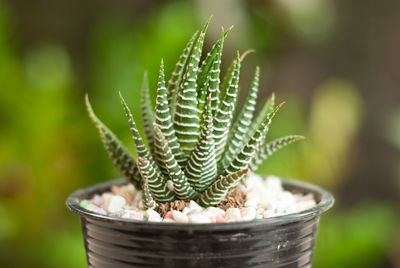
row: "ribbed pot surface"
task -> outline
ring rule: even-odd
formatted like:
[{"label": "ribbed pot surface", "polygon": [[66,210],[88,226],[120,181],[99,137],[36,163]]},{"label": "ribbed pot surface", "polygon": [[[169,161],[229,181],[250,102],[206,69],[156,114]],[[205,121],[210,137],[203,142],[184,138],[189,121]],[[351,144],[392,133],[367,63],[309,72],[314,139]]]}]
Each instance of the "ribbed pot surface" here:
[{"label": "ribbed pot surface", "polygon": [[311,267],[313,253],[319,220],[319,215],[333,205],[333,197],[327,192],[315,186],[295,181],[284,180],[285,189],[294,189],[304,192],[313,192],[319,202],[317,206],[309,210],[303,212],[275,218],[238,223],[199,224],[155,223],[118,219],[107,216],[100,216],[84,209],[78,205],[81,198],[87,198],[95,193],[102,193],[114,184],[122,184],[120,180],[109,183],[97,185],[78,191],[71,195],[67,202],[68,207],[75,213],[80,214],[89,268],[90,267],[102,268],[109,267],[121,268],[136,267],[289,267]]}]

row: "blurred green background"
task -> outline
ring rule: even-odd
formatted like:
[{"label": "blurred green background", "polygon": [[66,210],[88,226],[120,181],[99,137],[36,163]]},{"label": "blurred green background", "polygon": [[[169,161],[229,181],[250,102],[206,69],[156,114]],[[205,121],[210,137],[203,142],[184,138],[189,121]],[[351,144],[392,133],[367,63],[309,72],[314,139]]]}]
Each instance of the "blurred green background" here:
[{"label": "blurred green background", "polygon": [[242,66],[241,81],[241,101],[248,91],[251,75],[256,65],[261,67],[261,103],[274,90],[279,100],[288,102],[273,124],[271,138],[284,134],[304,134],[307,140],[283,150],[268,160],[261,169],[261,173],[296,178],[319,184],[333,192],[337,200],[336,206],[322,217],[313,267],[400,267],[400,88],[399,17],[400,2],[396,0],[251,0],[134,1],[126,0],[39,0],[35,1],[13,0],[0,0],[0,267],[85,267],[85,255],[78,217],[67,211],[64,202],[69,193],[78,188],[119,176],[105,153],[94,128],[87,117],[83,102],[84,93],[88,92],[97,114],[133,149],[125,119],[116,93],[121,90],[139,117],[139,90],[144,69],[148,70],[153,93],[159,60],[163,57],[169,74],[190,35],[210,16],[214,15],[206,40],[207,49],[218,38],[221,26],[235,25],[224,46],[223,66],[225,70],[237,52],[252,48],[257,52],[248,56]]}]

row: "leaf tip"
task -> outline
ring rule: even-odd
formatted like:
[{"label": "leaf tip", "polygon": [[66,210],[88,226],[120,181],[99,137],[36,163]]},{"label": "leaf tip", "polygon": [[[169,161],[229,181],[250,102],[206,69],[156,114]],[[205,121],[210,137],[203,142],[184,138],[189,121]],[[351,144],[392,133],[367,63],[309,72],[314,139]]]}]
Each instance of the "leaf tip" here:
[{"label": "leaf tip", "polygon": [[248,54],[254,53],[256,51],[253,49],[249,49],[245,51],[240,58],[240,62],[242,62]]},{"label": "leaf tip", "polygon": [[286,102],[284,101],[282,102],[276,106],[275,110],[279,110]]}]

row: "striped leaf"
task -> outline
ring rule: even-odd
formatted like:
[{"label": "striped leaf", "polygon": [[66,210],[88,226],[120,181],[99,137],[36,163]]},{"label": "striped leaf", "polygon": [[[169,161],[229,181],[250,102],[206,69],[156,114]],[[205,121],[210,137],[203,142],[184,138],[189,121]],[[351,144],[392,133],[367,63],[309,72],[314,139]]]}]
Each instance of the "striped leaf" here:
[{"label": "striped leaf", "polygon": [[206,105],[206,96],[208,95],[209,89],[209,83],[211,78],[212,77],[208,76],[206,81],[202,88],[199,90],[198,95],[198,104],[199,118],[201,118],[204,112],[204,109]]},{"label": "striped leaf", "polygon": [[276,139],[261,146],[252,160],[250,164],[250,167],[252,171],[256,171],[261,163],[270,156],[277,151],[287,146],[288,145],[298,141],[306,138],[304,136],[294,135],[289,135],[291,136],[287,136],[280,138]]},{"label": "striped leaf", "polygon": [[155,209],[159,206],[158,205],[153,198],[148,184],[148,179],[146,179],[150,177],[151,170],[150,172],[150,166],[151,166],[149,162],[146,158],[141,158],[139,157],[137,161],[139,168],[139,169],[141,173],[144,178],[142,184],[143,193],[142,195],[142,199],[145,210],[151,209]]},{"label": "striped leaf", "polygon": [[198,38],[199,33],[200,32],[196,31],[187,44],[182,53],[177,63],[169,81],[167,91],[167,96],[171,112],[175,110],[175,105],[177,97],[177,94],[181,86],[182,81],[184,76],[184,72],[187,68],[187,66],[190,56],[192,53],[195,42]]},{"label": "striped leaf", "polygon": [[174,192],[177,197],[182,200],[186,200],[193,199],[198,197],[198,193],[192,188],[182,170],[178,164],[169,146],[158,125],[154,124],[156,144],[159,143],[162,149],[163,158],[163,162],[164,162],[170,177],[173,184]]},{"label": "striped leaf", "polygon": [[[138,157],[148,160],[149,164],[149,176],[145,178],[147,179],[150,190],[157,201],[162,203],[169,202],[174,200],[174,196],[172,192],[168,188],[166,184],[166,180],[159,169],[146,147],[137,129],[136,124],[134,120],[131,112],[126,102],[120,93],[121,102],[122,104],[129,122],[133,140],[134,140]],[[143,172],[140,173],[143,175]]]},{"label": "striped leaf", "polygon": [[155,120],[154,115],[152,109],[152,105],[150,100],[150,96],[148,82],[147,72],[144,73],[144,74],[141,91],[141,114],[142,122],[146,139],[152,156],[156,155],[155,154],[154,149],[154,133],[152,125]]},{"label": "striped leaf", "polygon": [[253,116],[255,110],[257,95],[259,84],[259,68],[257,67],[255,72],[254,77],[250,91],[247,99],[235,123],[230,130],[227,144],[227,148],[221,161],[220,162],[220,169],[225,168],[232,160],[235,155],[243,148],[244,144],[244,139],[248,134],[249,126],[251,125]]},{"label": "striped leaf", "polygon": [[208,82],[208,86],[205,88],[208,88],[210,93],[211,93],[212,105],[211,104],[213,114],[215,115],[217,110],[219,106],[219,92],[220,92],[219,88],[220,84],[220,70],[222,53],[223,45],[225,39],[227,35],[230,31],[232,27],[226,31],[222,30],[221,38],[216,42],[211,50],[207,55],[201,66],[199,71],[197,83],[200,88],[204,88],[205,83]]},{"label": "striped leaf", "polygon": [[224,151],[225,146],[231,123],[233,116],[234,109],[236,101],[239,82],[240,62],[238,53],[236,62],[234,68],[233,74],[229,82],[229,86],[224,98],[221,103],[217,113],[214,119],[214,130],[213,134],[215,141],[216,152],[217,162],[220,159]]},{"label": "striped leaf", "polygon": [[[187,161],[187,157],[182,151],[178,142],[175,131],[173,127],[172,118],[168,104],[167,98],[167,94],[165,86],[164,65],[163,60],[161,60],[160,70],[159,74],[157,90],[156,105],[156,122],[159,126],[170,147],[175,158],[182,167],[184,166]],[[168,175],[167,171],[165,167],[164,168],[161,161],[160,163],[161,156],[160,156],[162,149],[156,147],[157,154],[156,161],[160,164],[160,168],[164,175]],[[155,129],[151,126],[153,130],[153,134]]]},{"label": "striped leaf", "polygon": [[213,124],[211,106],[211,96],[209,96],[205,112],[203,116],[202,127],[200,137],[198,142],[190,157],[185,169],[185,173],[187,177],[189,182],[193,187],[196,191],[201,192],[205,190],[215,179],[217,174],[217,167],[215,155],[215,147],[214,140],[212,134],[213,128]]},{"label": "striped leaf", "polygon": [[234,173],[228,175],[214,182],[201,196],[198,200],[199,204],[204,207],[208,207],[218,205],[225,197],[228,192],[232,189],[236,187],[238,183],[242,180],[244,176],[248,176],[250,170],[246,168],[247,169],[240,170]]},{"label": "striped leaf", "polygon": [[258,127],[264,119],[266,115],[270,114],[273,110],[275,105],[275,95],[273,92],[270,97],[269,97],[267,101],[264,105],[259,113],[252,123],[249,128],[248,134],[245,140],[246,141],[248,141],[255,132],[256,131]]},{"label": "striped leaf", "polygon": [[202,30],[193,48],[193,52],[190,57],[185,74],[182,85],[178,93],[178,96],[176,104],[176,109],[174,113],[174,126],[178,140],[181,146],[182,151],[188,156],[196,145],[198,139],[200,128],[199,122],[197,92],[197,82],[198,67],[199,63],[206,30],[208,26],[208,21]]},{"label": "striped leaf", "polygon": [[102,142],[109,156],[113,163],[116,167],[127,180],[133,183],[136,189],[141,189],[141,182],[142,178],[139,172],[136,162],[126,148],[122,143],[110,129],[102,123],[95,114],[89,101],[87,93],[85,96],[85,102],[88,113],[92,121],[95,125],[98,130],[101,137]]},{"label": "striped leaf", "polygon": [[[224,98],[228,88],[231,80],[234,73],[234,68],[237,61],[237,58],[235,58],[232,62],[227,71],[221,83],[220,84],[220,94],[219,98],[222,99]],[[240,58],[240,64],[246,57],[246,56],[255,51],[250,49],[251,50],[246,50]]]},{"label": "striped leaf", "polygon": [[280,103],[271,113],[270,112],[258,128],[247,144],[244,147],[235,157],[225,170],[222,171],[222,176],[225,176],[243,169],[247,168],[255,155],[256,152],[259,148],[261,142],[263,138],[269,130],[269,126],[272,120],[278,111],[284,103]]},{"label": "striped leaf", "polygon": [[219,40],[215,43],[211,49],[207,54],[206,58],[203,61],[199,69],[197,83],[199,87],[203,86],[205,82],[207,77],[214,68],[215,70],[214,63],[218,63],[218,73],[220,68],[222,52],[224,40],[231,29],[231,28],[226,31],[222,30],[221,36]]}]

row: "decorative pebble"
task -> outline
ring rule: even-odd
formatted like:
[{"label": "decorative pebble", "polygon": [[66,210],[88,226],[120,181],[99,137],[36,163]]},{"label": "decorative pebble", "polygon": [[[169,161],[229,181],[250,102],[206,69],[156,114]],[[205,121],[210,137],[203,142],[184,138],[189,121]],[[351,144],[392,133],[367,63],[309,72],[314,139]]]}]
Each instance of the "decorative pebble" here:
[{"label": "decorative pebble", "polygon": [[204,209],[194,201],[192,200],[190,200],[189,205],[190,210],[193,211],[201,211]]},{"label": "decorative pebble", "polygon": [[95,205],[96,204],[89,203],[85,208],[90,211],[95,212],[96,212],[101,208]]},{"label": "decorative pebble", "polygon": [[240,221],[242,219],[241,216],[239,208],[228,208],[226,211],[225,215],[224,217],[225,221],[229,222],[236,221]]},{"label": "decorative pebble", "polygon": [[248,207],[256,207],[260,200],[258,197],[251,197],[253,198],[249,198],[245,203],[245,206]]},{"label": "decorative pebble", "polygon": [[177,222],[184,223],[188,223],[189,219],[188,220],[188,216],[183,213],[179,211],[173,210],[172,212],[174,220]]},{"label": "decorative pebble", "polygon": [[189,207],[185,207],[182,211],[182,213],[186,215],[191,212],[191,209]]},{"label": "decorative pebble", "polygon": [[152,210],[146,210],[146,216],[149,222],[150,221],[158,222],[162,221],[162,219],[159,213],[151,209]]},{"label": "decorative pebble", "polygon": [[241,218],[245,221],[250,221],[255,219],[256,215],[256,209],[253,207],[243,207],[245,208],[241,208],[240,211]]},{"label": "decorative pebble", "polygon": [[265,210],[264,208],[258,208],[256,212],[256,214],[262,215]]},{"label": "decorative pebble", "polygon": [[215,215],[216,216],[220,215],[224,215],[225,213],[226,212],[222,209],[217,207],[209,207],[204,210],[207,212],[209,212]]},{"label": "decorative pebble", "polygon": [[126,203],[125,199],[121,196],[115,195],[116,196],[112,196],[105,205],[105,209],[109,211],[111,213],[115,213],[119,212],[123,210],[123,207]]},{"label": "decorative pebble", "polygon": [[[132,184],[111,187],[110,192],[106,192],[100,195],[94,195],[91,200],[81,200],[80,205],[88,210],[104,215],[108,215],[127,219],[157,222],[165,222],[170,223],[174,222],[185,223],[217,223],[258,220],[264,218],[270,218],[298,212],[312,208],[317,204],[312,193],[305,194],[299,193],[294,194],[283,189],[281,181],[278,177],[270,176],[265,179],[260,176],[255,174],[251,174],[245,183],[237,186],[242,190],[247,192],[247,199],[242,208],[228,208],[226,211],[217,207],[202,208],[199,204],[192,200],[186,203],[186,207],[181,211],[173,210],[167,212],[162,219],[159,213],[153,210],[144,210],[142,198],[142,191],[136,190]],[[168,189],[173,189],[171,182],[167,182]]]},{"label": "decorative pebble", "polygon": [[90,203],[90,201],[86,200],[82,200],[80,203],[80,205],[81,207],[86,208]]},{"label": "decorative pebble", "polygon": [[263,214],[263,218],[267,218],[271,217],[276,216],[274,212],[275,211],[269,210],[265,210]]},{"label": "decorative pebble", "polygon": [[273,176],[269,176],[265,182],[265,187],[270,191],[276,192],[280,192],[283,191],[282,184],[281,185],[281,180],[277,177]]},{"label": "decorative pebble", "polygon": [[107,212],[102,208],[101,208],[97,211],[96,212],[103,215],[107,215]]},{"label": "decorative pebble", "polygon": [[219,215],[217,216],[216,217],[216,221],[214,222],[218,223],[222,223],[225,222],[225,218],[224,220],[223,216]]},{"label": "decorative pebble", "polygon": [[129,211],[124,211],[126,212],[122,215],[122,219],[123,218],[138,220],[143,220],[144,216],[145,215],[141,212],[131,210]]},{"label": "decorative pebble", "polygon": [[164,216],[164,219],[168,219],[167,218],[174,220],[174,217],[172,211],[168,211]]},{"label": "decorative pebble", "polygon": [[114,195],[110,193],[103,193],[101,197],[103,200],[103,207],[104,207],[108,204],[110,200]]},{"label": "decorative pebble", "polygon": [[103,200],[101,196],[99,195],[95,195],[92,200],[92,201],[95,205],[100,206],[103,204]]},{"label": "decorative pebble", "polygon": [[199,213],[192,213],[194,214],[190,214],[188,217],[190,223],[211,223],[212,221],[207,217]]},{"label": "decorative pebble", "polygon": [[282,193],[280,199],[281,201],[286,203],[287,204],[296,203],[296,199],[294,195],[287,191],[286,191]]},{"label": "decorative pebble", "polygon": [[216,217],[218,216],[210,211],[203,210],[200,214],[204,216],[205,217],[206,217],[212,222],[216,222]]}]

